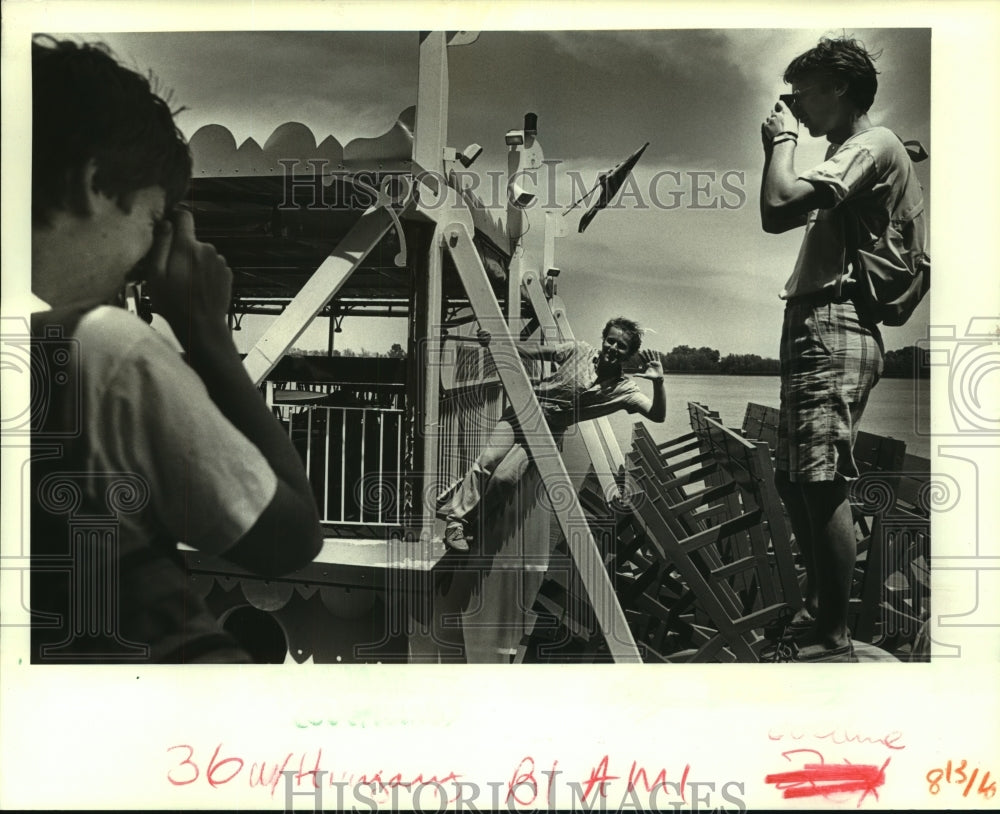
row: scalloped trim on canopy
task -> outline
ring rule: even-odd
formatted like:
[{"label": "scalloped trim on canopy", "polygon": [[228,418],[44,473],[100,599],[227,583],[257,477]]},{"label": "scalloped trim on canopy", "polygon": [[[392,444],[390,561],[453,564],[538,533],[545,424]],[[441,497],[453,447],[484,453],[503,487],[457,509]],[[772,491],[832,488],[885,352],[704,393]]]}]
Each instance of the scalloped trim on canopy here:
[{"label": "scalloped trim on canopy", "polygon": [[193,173],[195,177],[219,177],[280,175],[286,171],[281,161],[296,160],[292,171],[306,173],[313,170],[310,160],[324,161],[323,172],[339,170],[407,171],[411,168],[416,107],[412,106],[403,111],[389,130],[375,138],[356,137],[344,147],[332,134],[319,143],[310,129],[300,122],[288,122],[277,127],[262,147],[251,137],[238,146],[231,130],[220,124],[205,125],[195,132],[189,143],[193,159]]},{"label": "scalloped trim on canopy", "polygon": [[[251,137],[238,146],[231,130],[220,124],[205,125],[195,132],[189,143],[193,159],[194,178],[249,178],[284,175],[289,161],[295,160],[292,169],[294,173],[309,174],[319,167],[322,173],[347,172],[411,172],[416,108],[412,106],[402,111],[391,128],[376,138],[358,137],[343,147],[332,134],[319,143],[310,128],[299,122],[287,122],[276,128],[262,147]],[[502,217],[495,217],[476,194],[453,179],[451,184],[463,187],[458,191],[469,207],[475,227],[503,253],[509,256],[512,242]]]}]

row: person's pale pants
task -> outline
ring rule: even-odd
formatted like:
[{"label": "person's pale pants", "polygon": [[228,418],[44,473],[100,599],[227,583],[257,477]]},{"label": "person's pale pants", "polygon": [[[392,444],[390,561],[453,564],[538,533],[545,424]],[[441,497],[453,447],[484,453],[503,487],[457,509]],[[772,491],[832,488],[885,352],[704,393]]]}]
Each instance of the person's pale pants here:
[{"label": "person's pale pants", "polygon": [[525,474],[531,462],[521,434],[509,420],[501,418],[495,427],[484,449],[462,479],[438,497],[438,514],[448,520],[464,520],[479,507],[486,497],[491,501],[499,500],[513,492]]}]

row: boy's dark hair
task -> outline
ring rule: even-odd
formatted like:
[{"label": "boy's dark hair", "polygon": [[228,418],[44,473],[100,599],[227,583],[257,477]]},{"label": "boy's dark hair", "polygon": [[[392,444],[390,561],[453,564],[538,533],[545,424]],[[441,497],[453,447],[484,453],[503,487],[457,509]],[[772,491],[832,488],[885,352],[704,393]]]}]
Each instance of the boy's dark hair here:
[{"label": "boy's dark hair", "polygon": [[83,168],[92,158],[97,165],[93,183],[96,190],[116,200],[123,211],[130,211],[134,192],[153,185],[164,187],[168,209],[184,196],[190,179],[192,163],[186,141],[174,122],[174,114],[165,101],[154,93],[148,79],[120,65],[106,46],[74,43],[40,35],[32,41],[32,219],[33,225],[46,225],[52,212],[61,209],[79,211],[79,185]]},{"label": "boy's dark hair", "polygon": [[637,322],[623,317],[617,317],[609,320],[604,327],[602,334],[602,339],[606,338],[611,328],[617,328],[629,337],[629,356],[633,355],[639,351],[642,341],[643,330]]},{"label": "boy's dark hair", "polygon": [[808,73],[815,71],[826,72],[832,79],[846,82],[847,94],[862,113],[866,113],[873,103],[878,84],[877,75],[873,62],[880,55],[870,53],[854,38],[843,37],[839,38],[822,38],[817,46],[793,59],[786,69],[783,78],[785,83],[790,84]]}]

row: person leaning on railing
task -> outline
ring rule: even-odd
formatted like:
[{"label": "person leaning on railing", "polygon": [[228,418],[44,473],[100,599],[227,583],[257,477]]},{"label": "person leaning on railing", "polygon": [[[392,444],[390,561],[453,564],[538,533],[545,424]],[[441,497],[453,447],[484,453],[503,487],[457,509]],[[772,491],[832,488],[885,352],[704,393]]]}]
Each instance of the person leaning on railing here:
[{"label": "person leaning on railing", "polygon": [[[549,345],[517,344],[521,358],[551,362],[558,366],[555,371],[535,386],[536,395],[549,429],[557,439],[572,424],[625,410],[661,424],[666,418],[665,394],[660,353],[650,350],[640,351],[643,330],[634,321],[619,317],[609,321],[604,328],[600,350],[584,342],[568,342]],[[515,488],[527,470],[530,460],[523,432],[511,407],[500,417],[483,451],[466,474],[437,498],[437,513],[446,520],[445,543],[457,551],[468,551],[471,538],[470,518],[477,510],[482,511],[484,499],[497,497]],[[645,370],[633,376],[653,382],[653,398],[642,393],[634,380],[623,372],[622,364],[636,353]],[[486,330],[479,330],[480,341],[487,345],[491,337]]]}]

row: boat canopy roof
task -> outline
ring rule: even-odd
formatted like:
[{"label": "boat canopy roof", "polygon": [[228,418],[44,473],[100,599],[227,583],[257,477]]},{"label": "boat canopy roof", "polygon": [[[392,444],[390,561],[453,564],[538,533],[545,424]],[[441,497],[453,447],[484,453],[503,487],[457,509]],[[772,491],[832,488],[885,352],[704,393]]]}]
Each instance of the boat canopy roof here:
[{"label": "boat canopy roof", "polygon": [[[251,137],[238,146],[232,132],[220,123],[203,126],[189,139],[193,160],[193,176],[187,203],[193,210],[199,238],[213,243],[233,269],[236,302],[248,300],[289,300],[374,202],[375,192],[389,182],[402,190],[414,182],[413,141],[415,107],[405,109],[389,130],[376,138],[357,138],[343,145],[331,134],[319,140],[305,124],[290,121],[277,127],[262,147]],[[407,303],[412,282],[410,269],[397,267],[393,261],[400,250],[399,237],[392,228],[340,290],[339,299]],[[499,298],[504,299],[510,254],[509,238],[503,225],[472,193],[463,192],[476,226],[475,242]],[[465,296],[455,274],[449,273],[446,260],[444,297],[461,301]],[[416,231],[415,221],[403,221],[408,237]]]}]

